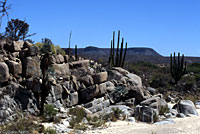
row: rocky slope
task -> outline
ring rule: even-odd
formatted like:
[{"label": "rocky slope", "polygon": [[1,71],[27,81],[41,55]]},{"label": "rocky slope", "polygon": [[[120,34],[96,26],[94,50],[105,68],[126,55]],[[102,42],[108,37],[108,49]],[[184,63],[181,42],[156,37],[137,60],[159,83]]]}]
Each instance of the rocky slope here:
[{"label": "rocky slope", "polygon": [[[108,69],[93,61],[85,59],[79,57],[79,60],[75,60],[75,56],[61,55],[60,54],[51,56],[52,69],[48,80],[49,88],[49,92],[46,100],[46,104],[51,104],[61,112],[64,119],[60,122],[52,126],[60,133],[69,132],[69,123],[73,118],[67,114],[69,110],[68,108],[74,106],[84,108],[86,115],[91,117],[95,116],[102,117],[108,116],[113,112],[113,108],[117,108],[123,112],[119,115],[126,119],[135,119],[139,121],[151,123],[173,117],[191,115],[189,114],[198,115],[198,114],[192,101],[186,100],[179,101],[173,108],[169,106],[163,98],[162,94],[156,94],[156,90],[152,88],[143,86],[142,81],[140,77],[121,68],[115,67]],[[0,43],[0,108],[0,123],[4,124],[17,118],[17,111],[23,111],[28,114],[38,115],[40,110],[40,98],[42,78],[40,67],[40,62],[41,54],[39,50],[35,45],[22,41],[11,41],[1,40]]]}]

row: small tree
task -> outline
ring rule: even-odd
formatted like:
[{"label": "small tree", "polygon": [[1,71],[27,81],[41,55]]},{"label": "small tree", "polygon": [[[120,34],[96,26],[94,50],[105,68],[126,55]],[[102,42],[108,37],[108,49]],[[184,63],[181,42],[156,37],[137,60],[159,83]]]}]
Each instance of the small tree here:
[{"label": "small tree", "polygon": [[28,37],[35,35],[35,33],[33,34],[29,34],[28,36],[29,28],[29,24],[28,24],[24,21],[17,19],[11,19],[11,21],[9,21],[7,26],[6,29],[6,37],[7,37],[14,41],[21,40],[23,40]]}]

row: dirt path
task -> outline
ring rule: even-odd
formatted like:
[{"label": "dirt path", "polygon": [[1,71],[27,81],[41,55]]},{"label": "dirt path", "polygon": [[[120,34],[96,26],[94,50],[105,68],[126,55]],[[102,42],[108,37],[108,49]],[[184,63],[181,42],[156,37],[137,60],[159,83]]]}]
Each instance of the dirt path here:
[{"label": "dirt path", "polygon": [[[157,125],[153,124],[142,123],[140,122],[136,123],[132,123],[124,121],[113,122],[109,124],[108,122],[109,127],[104,129],[98,130],[91,130],[86,132],[86,134],[200,134],[200,116],[194,116],[192,117],[178,118],[174,119],[174,124]],[[197,111],[200,113],[200,110]]]}]

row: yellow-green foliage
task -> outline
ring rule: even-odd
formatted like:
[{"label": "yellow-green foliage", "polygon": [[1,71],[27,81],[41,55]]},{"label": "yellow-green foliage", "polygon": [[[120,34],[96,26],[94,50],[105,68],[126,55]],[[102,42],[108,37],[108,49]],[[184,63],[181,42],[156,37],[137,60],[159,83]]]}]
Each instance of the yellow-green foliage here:
[{"label": "yellow-green foliage", "polygon": [[60,54],[65,55],[65,51],[61,48],[60,47],[59,45],[50,44],[48,47],[50,48],[48,48],[46,47],[48,46],[43,44],[45,43],[37,42],[35,45],[39,48],[42,53],[46,51],[46,49],[51,49],[49,50],[54,54]]}]

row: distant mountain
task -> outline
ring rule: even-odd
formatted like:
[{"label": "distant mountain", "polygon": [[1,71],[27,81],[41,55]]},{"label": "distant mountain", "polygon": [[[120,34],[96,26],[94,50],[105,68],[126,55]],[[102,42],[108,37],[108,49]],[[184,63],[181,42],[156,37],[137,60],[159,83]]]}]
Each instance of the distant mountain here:
[{"label": "distant mountain", "polygon": [[[153,49],[151,48],[139,47],[135,47],[137,48],[128,48],[127,50],[126,61],[135,62],[141,61],[155,63],[169,63],[169,57],[165,57],[161,55]],[[78,48],[78,52],[77,50],[78,55],[83,57],[95,60],[101,59],[108,60],[108,58],[110,54],[110,48],[100,48],[92,46],[89,46],[85,48]],[[190,63],[195,62],[200,62],[200,57],[185,57],[186,61]],[[74,49],[71,49],[71,53],[74,54]],[[66,51],[67,51],[67,48],[62,48]],[[116,48],[115,51],[117,50]]]}]

